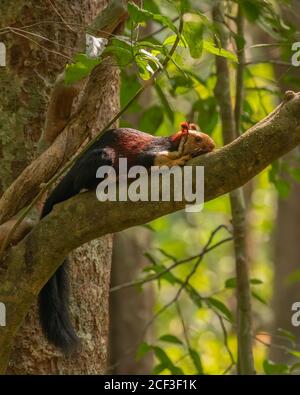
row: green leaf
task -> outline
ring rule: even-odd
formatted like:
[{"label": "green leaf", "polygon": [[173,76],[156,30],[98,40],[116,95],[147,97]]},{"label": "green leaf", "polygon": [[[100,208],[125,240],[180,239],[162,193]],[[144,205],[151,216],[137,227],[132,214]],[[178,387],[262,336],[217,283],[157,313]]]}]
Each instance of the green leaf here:
[{"label": "green leaf", "polygon": [[[225,281],[225,288],[236,288],[236,277],[232,277],[234,278],[230,278]],[[251,278],[253,279],[250,279],[250,284],[255,285],[259,285],[263,283],[260,279],[255,278]]]},{"label": "green leaf", "polygon": [[158,339],[160,340],[163,341],[170,343],[181,345],[183,345],[183,342],[175,336],[170,334],[167,334],[162,336]]},{"label": "green leaf", "polygon": [[235,278],[230,278],[225,281],[225,288],[236,288],[236,278],[234,277]]},{"label": "green leaf", "polygon": [[155,259],[152,254],[148,253],[150,252],[145,252],[144,255],[153,265],[157,265],[157,263]]},{"label": "green leaf", "polygon": [[146,0],[148,1],[144,2],[143,6],[149,11],[155,14],[159,14],[160,13],[160,9],[159,8],[155,2],[154,0]]},{"label": "green leaf", "polygon": [[186,13],[187,12],[192,8],[189,0],[181,0],[179,1],[180,5],[180,10],[182,14]]},{"label": "green leaf", "polygon": [[134,62],[134,54],[131,43],[127,41],[127,38],[123,38],[120,36],[116,37],[114,37],[111,41],[110,45],[107,46],[104,52],[113,55],[116,59],[120,67],[124,67]]},{"label": "green leaf", "polygon": [[202,56],[203,48],[203,26],[201,23],[197,22],[186,22],[184,25],[183,34],[186,41],[188,45],[191,56],[191,57],[196,59],[201,57]]},{"label": "green leaf", "polygon": [[158,375],[167,368],[164,364],[159,364],[155,366],[153,370],[153,374]]},{"label": "green leaf", "polygon": [[[178,36],[176,35],[171,35],[164,40],[163,45],[164,46],[170,46],[174,45],[175,42]],[[178,46],[183,47],[187,47],[188,45],[184,37],[185,36],[181,36],[181,38],[178,43]]]},{"label": "green leaf", "polygon": [[130,17],[134,20],[136,24],[149,20],[153,20],[159,23],[173,31],[178,35],[179,34],[178,30],[172,21],[167,17],[160,14],[156,14],[151,12],[148,10],[140,8],[139,6],[134,3],[130,2],[128,4],[128,10]]},{"label": "green leaf", "polygon": [[250,281],[250,283],[254,285],[258,285],[263,284],[263,281],[259,279],[255,278],[251,278]]},{"label": "green leaf", "polygon": [[76,82],[84,78],[90,74],[94,67],[101,63],[101,59],[97,58],[91,58],[87,56],[88,55],[81,53],[77,53],[79,54],[76,54],[74,59],[74,63],[70,64],[67,65],[65,71],[65,83],[67,84],[71,84]]},{"label": "green leaf", "polygon": [[152,75],[156,69],[161,68],[159,69],[163,69],[163,67],[158,58],[152,53],[148,51],[144,48],[139,48],[134,50],[135,55],[134,56],[135,61],[137,65],[141,76],[144,80],[148,80]]},{"label": "green leaf", "polygon": [[244,12],[247,19],[251,22],[253,22],[257,20],[260,15],[261,9],[261,5],[259,1],[255,0],[239,0],[240,5],[242,8]]},{"label": "green leaf", "polygon": [[224,303],[214,298],[210,297],[206,299],[206,300],[208,304],[209,305],[214,307],[224,314],[231,323],[233,320],[232,314]]},{"label": "green leaf", "polygon": [[255,292],[252,291],[251,293],[254,298],[265,305],[269,305],[268,304],[265,299],[263,299],[260,295]]},{"label": "green leaf", "polygon": [[215,55],[224,57],[237,63],[238,63],[238,61],[237,56],[233,53],[226,50],[222,48],[217,47],[213,42],[208,41],[204,40],[203,43],[203,49],[210,53],[214,54]]},{"label": "green leaf", "polygon": [[135,59],[138,69],[140,75],[143,80],[149,80],[153,74],[154,72],[153,68],[149,65],[147,61],[141,57],[137,56],[136,55]]},{"label": "green leaf", "polygon": [[154,346],[153,349],[155,355],[160,362],[166,369],[170,370],[171,373],[176,375],[181,374],[183,374],[183,370],[175,366],[164,350],[157,346]]},{"label": "green leaf", "polygon": [[196,369],[197,374],[201,375],[205,372],[203,372],[203,368],[201,360],[199,354],[193,349],[189,347],[188,350],[190,356]]},{"label": "green leaf", "polygon": [[202,307],[202,303],[203,299],[198,293],[192,286],[188,286],[187,288],[186,286],[186,291],[190,298],[194,303],[197,307],[201,308]]},{"label": "green leaf", "polygon": [[163,279],[173,285],[179,282],[178,281],[171,271],[166,271],[167,267],[161,264],[155,264],[155,266],[152,266],[151,269],[157,274],[164,272],[164,273],[160,275],[159,279],[161,280]]},{"label": "green leaf", "polygon": [[158,248],[158,251],[167,258],[173,261],[173,262],[177,262],[177,258],[164,250],[162,248]]},{"label": "green leaf", "polygon": [[[290,40],[294,38],[295,27],[291,25],[287,25],[281,17],[280,13],[274,11],[273,6],[270,1],[266,1],[261,4],[261,9],[259,18],[257,22],[260,28],[267,32],[269,35],[276,39],[282,42],[285,38]],[[255,0],[258,1],[260,0]]]},{"label": "green leaf", "polygon": [[139,360],[147,353],[152,350],[152,346],[146,343],[147,342],[142,342],[139,346],[136,355],[137,360]]},{"label": "green leaf", "polygon": [[271,375],[284,374],[288,373],[289,369],[288,365],[284,364],[277,364],[269,360],[264,360],[263,365],[264,372],[268,375]]},{"label": "green leaf", "polygon": [[289,354],[290,354],[296,357],[296,358],[300,358],[300,351],[293,350],[289,350]]}]

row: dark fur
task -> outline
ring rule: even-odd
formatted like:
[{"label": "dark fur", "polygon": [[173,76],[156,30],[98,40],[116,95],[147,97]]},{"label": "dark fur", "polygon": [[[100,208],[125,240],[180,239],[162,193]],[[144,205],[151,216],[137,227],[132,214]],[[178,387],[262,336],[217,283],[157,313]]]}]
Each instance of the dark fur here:
[{"label": "dark fur", "polygon": [[[128,167],[135,165],[141,165],[148,167],[154,164],[154,160],[157,153],[163,150],[167,150],[172,151],[177,149],[179,141],[174,141],[169,137],[155,137],[149,134],[131,129],[115,129],[106,132],[104,136],[93,144],[86,152],[76,163],[51,193],[46,202],[41,217],[43,218],[51,212],[54,205],[58,203],[66,200],[77,194],[83,189],[95,190],[100,180],[96,178],[96,171],[100,166],[111,165],[115,167],[117,172],[117,161],[119,157],[127,157],[128,161]],[[41,326],[48,341],[58,347],[66,354],[70,353],[78,347],[79,340],[74,330],[70,319],[69,304],[69,288],[66,261],[66,259],[50,280],[49,280],[41,291],[39,297],[39,311]]]}]

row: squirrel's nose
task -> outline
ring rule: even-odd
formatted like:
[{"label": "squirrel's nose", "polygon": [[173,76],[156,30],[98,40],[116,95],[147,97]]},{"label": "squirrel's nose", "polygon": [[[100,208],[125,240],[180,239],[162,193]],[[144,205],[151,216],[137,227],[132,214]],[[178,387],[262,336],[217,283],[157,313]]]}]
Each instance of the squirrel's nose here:
[{"label": "squirrel's nose", "polygon": [[214,150],[215,148],[215,143],[211,138],[205,145],[205,150],[206,152],[210,152]]}]

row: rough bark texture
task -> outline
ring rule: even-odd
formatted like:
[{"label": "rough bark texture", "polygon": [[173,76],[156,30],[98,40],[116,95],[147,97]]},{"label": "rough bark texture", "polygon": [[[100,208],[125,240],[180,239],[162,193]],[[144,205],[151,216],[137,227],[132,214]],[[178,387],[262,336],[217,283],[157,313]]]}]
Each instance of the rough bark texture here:
[{"label": "rough bark texture", "polygon": [[[9,353],[10,343],[20,326],[26,313],[38,294],[40,289],[68,253],[86,242],[107,234],[116,232],[136,225],[143,224],[161,216],[182,209],[186,202],[146,201],[107,202],[101,203],[96,201],[95,192],[91,191],[76,196],[61,204],[55,206],[54,210],[46,217],[16,246],[9,249],[0,274],[0,298],[7,306],[7,318],[11,324],[0,328],[0,371],[5,369],[5,359]],[[232,143],[218,151],[195,158],[189,163],[194,166],[201,165],[205,166],[206,177],[204,181],[205,195],[205,200],[210,200],[235,189],[243,185],[256,175],[269,164],[289,151],[300,143],[300,94],[288,93],[285,101],[266,118],[253,127]]]},{"label": "rough bark texture", "polygon": [[[77,51],[82,43],[84,28],[107,4],[108,0],[93,1],[71,0],[66,1],[18,0],[13,2],[3,0],[1,4],[1,27],[11,26],[16,27],[31,25],[30,31],[56,41],[54,43],[39,39],[29,34],[27,39],[22,34],[10,33],[0,37],[7,47],[7,67],[0,69],[1,90],[0,155],[1,159],[0,188],[2,193],[35,156],[36,144],[40,137],[43,127],[51,90],[56,77],[62,71],[66,61],[66,57],[58,55],[55,51],[70,57]],[[111,251],[112,243],[111,236],[107,235],[102,239],[84,246],[72,254],[71,277],[73,291],[72,302],[72,310],[75,324],[83,343],[82,351],[72,359],[66,359],[44,342],[37,320],[35,307],[31,308],[15,340],[10,360],[8,372],[13,373],[61,374],[66,373],[102,373],[105,369],[107,335],[108,329],[108,295]],[[99,102],[96,96],[92,100],[91,107],[97,101],[98,112],[93,120],[101,125],[109,121],[119,108],[118,89],[118,71],[109,69],[109,78],[105,79],[108,94],[107,99]],[[36,295],[30,299],[30,304],[34,304]],[[84,111],[88,112],[88,99]],[[27,262],[30,266],[32,262],[29,256]],[[31,41],[38,41],[44,48]]]},{"label": "rough bark texture", "polygon": [[[275,236],[274,261],[275,266],[274,281],[273,309],[274,313],[273,333],[278,335],[277,328],[283,328],[293,333],[298,344],[300,343],[300,336],[299,329],[292,326],[291,320],[292,312],[291,308],[293,303],[299,301],[300,289],[299,281],[295,282],[288,282],[289,276],[299,270],[300,253],[299,252],[300,228],[300,206],[299,202],[300,190],[299,184],[293,185],[288,199],[280,199],[278,202],[278,210],[276,222]],[[279,349],[273,348],[269,351],[271,359],[277,362],[289,362],[296,359]],[[273,340],[276,345],[282,342],[275,336]]]},{"label": "rough bark texture", "polygon": [[[291,308],[292,304],[299,301],[300,289],[300,281],[292,282],[288,281],[289,276],[299,271],[300,253],[299,243],[300,237],[300,183],[290,179],[290,176],[288,180],[291,186],[290,194],[286,199],[278,198],[278,208],[275,226],[274,249],[274,280],[273,309],[274,314],[273,327],[273,334],[278,334],[277,329],[282,328],[288,330],[293,333],[297,344],[300,344],[300,333],[299,328],[292,327],[291,318],[292,313]],[[280,88],[282,92],[292,88],[293,83],[287,83],[283,76],[294,78],[296,82],[299,78],[299,67],[288,68],[280,65],[274,65],[275,73]],[[297,26],[299,22],[298,16],[299,2],[294,0],[289,6],[282,5],[282,13],[284,20]],[[277,348],[270,348],[270,358],[276,362],[299,362],[296,358]],[[295,156],[299,156],[299,147],[284,157],[283,161],[288,163],[292,167],[298,167],[299,163],[295,160]],[[283,341],[274,336],[273,343],[279,344]],[[286,57],[290,62],[290,54],[279,54],[280,57]],[[269,57],[275,56],[270,52]]]},{"label": "rough bark texture", "polygon": [[[251,295],[248,268],[248,258],[246,252],[245,206],[243,189],[239,188],[230,193],[230,202],[233,228],[236,276],[237,282],[236,288],[237,306],[237,327],[238,351],[237,370],[238,374],[255,374],[252,344],[252,328]],[[224,144],[227,144],[234,140],[240,133],[240,129],[241,109],[243,105],[243,48],[239,48],[236,84],[236,100],[240,102],[235,106],[235,113],[231,105],[230,82],[230,78],[228,64],[226,59],[221,57],[216,57],[217,82],[215,89],[215,94],[219,104],[222,123],[222,132]],[[227,32],[223,27],[224,12],[221,3],[213,7],[213,17],[215,22],[219,23],[219,31],[222,47],[226,49],[228,45]],[[243,15],[241,7],[239,5],[237,19],[237,27],[239,36],[243,36]]]},{"label": "rough bark texture", "polygon": [[[114,374],[151,374],[153,366],[153,355],[149,352],[140,360],[136,360],[136,353],[146,326],[150,321],[153,315],[154,303],[154,296],[152,284],[150,283],[141,290],[133,287],[111,293],[110,298],[110,337],[109,341],[110,347],[109,352],[110,356],[109,361],[111,368],[110,372]],[[149,230],[133,228],[119,233],[115,235],[114,240],[112,266],[111,287],[122,284],[136,279],[138,275],[149,262],[144,253],[149,250],[152,237]],[[151,343],[151,331],[147,331],[147,342]]]},{"label": "rough bark texture", "polygon": [[[292,326],[291,319],[292,314],[291,307],[293,303],[299,300],[300,290],[300,285],[299,281],[293,282],[288,281],[289,275],[299,270],[300,254],[299,242],[300,236],[300,183],[294,180],[284,172],[280,175],[287,180],[291,187],[289,195],[284,199],[278,197],[277,206],[277,213],[274,225],[274,232],[271,246],[274,265],[274,281],[272,305],[273,320],[270,326],[270,331],[273,335],[272,340],[273,344],[290,345],[286,339],[278,337],[278,328],[282,328],[290,331],[295,337],[297,344],[300,344],[300,333],[299,328]],[[286,62],[286,65],[274,64],[274,68],[275,76],[282,94],[289,89],[293,89],[300,86],[299,73],[299,67],[292,67],[288,64],[291,62],[291,56],[290,47],[282,48],[272,47],[263,49],[263,59],[277,60],[280,59]],[[299,24],[298,14],[299,4],[298,0],[292,0],[290,5],[281,4],[281,14],[284,20],[288,23],[293,23],[296,28]],[[279,363],[285,363],[298,362],[297,359],[283,350],[272,346],[269,350],[269,356],[272,361]],[[264,32],[258,29],[253,31],[255,42],[263,42],[269,44],[274,44],[274,39]],[[283,163],[287,163],[292,167],[299,167],[294,157],[299,155],[299,147],[282,157]]]},{"label": "rough bark texture", "polygon": [[72,288],[71,308],[74,326],[81,340],[82,350],[71,357],[67,358],[62,357],[60,353],[47,343],[43,336],[37,319],[35,306],[31,309],[15,339],[7,374],[100,374],[105,372],[106,367],[108,328],[108,305],[110,266],[112,243],[111,235],[84,245],[71,254],[71,261],[70,280]]}]

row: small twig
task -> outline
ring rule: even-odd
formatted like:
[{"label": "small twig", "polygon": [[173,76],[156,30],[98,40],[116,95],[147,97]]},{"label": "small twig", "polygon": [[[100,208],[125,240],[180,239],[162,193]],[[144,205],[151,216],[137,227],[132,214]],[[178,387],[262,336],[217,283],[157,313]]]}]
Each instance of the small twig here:
[{"label": "small twig", "polygon": [[289,349],[287,347],[280,345],[272,343],[270,343],[270,344],[257,337],[257,335],[253,336],[253,338],[258,342],[269,348],[272,348],[281,350],[287,352],[289,352]]},{"label": "small twig", "polygon": [[232,362],[223,372],[222,375],[226,375],[232,368],[234,365]]},{"label": "small twig", "polygon": [[[244,98],[244,68],[245,68],[244,64],[245,60],[244,43],[239,44],[239,40],[236,40],[238,62],[237,66],[236,79],[236,93],[234,113],[235,121],[236,134],[238,137],[241,133],[241,118],[243,110]],[[241,9],[239,6],[238,15],[236,20],[238,36],[240,37],[244,35],[244,20]]]},{"label": "small twig", "polygon": [[[243,189],[236,189],[230,193],[230,201],[232,220],[234,232],[235,269],[236,271],[237,285],[236,289],[237,295],[237,317],[238,359],[237,368],[239,374],[255,374],[252,346],[251,305],[251,296],[247,262],[245,234],[245,211]],[[224,58],[216,57],[217,82],[215,89],[216,98],[220,107],[220,112],[222,123],[222,132],[224,144],[228,144],[237,138],[240,133],[240,119],[242,108],[242,103],[238,102],[234,112],[231,104],[230,83],[230,74],[227,60]],[[228,41],[227,32],[223,24],[224,16],[224,11],[223,2],[218,2],[213,8],[213,19],[219,31],[220,39],[223,48],[227,49]],[[237,100],[242,100],[243,92],[243,65],[239,65],[238,80],[236,91]],[[237,18],[237,34],[244,38],[243,27],[243,10],[239,4]],[[244,44],[238,53],[239,58],[243,57]]]},{"label": "small twig", "polygon": [[228,238],[224,239],[203,251],[199,254],[176,262],[164,270],[150,277],[143,279],[129,282],[115,286],[110,289],[110,292],[114,292],[134,286],[142,285],[149,282],[156,280],[160,278],[167,273],[178,266],[191,261],[197,258],[201,258],[207,253],[213,250],[221,245],[225,243],[233,240],[233,236]]},{"label": "small twig", "polygon": [[[180,279],[176,278],[177,282],[181,284],[180,288],[177,291],[174,297],[159,310],[151,319],[146,325],[144,330],[143,333],[146,333],[149,327],[159,315],[160,315],[165,311],[173,304],[178,300],[183,290],[187,288],[189,281],[196,271],[206,252],[207,252],[210,245],[215,235],[218,231],[224,227],[224,225],[220,225],[212,232],[208,240],[203,249],[204,254],[203,252],[198,258],[191,271],[185,279],[185,281],[181,281]],[[203,298],[200,296],[201,300],[206,298]]]},{"label": "small twig", "polygon": [[52,2],[53,1],[49,0],[48,1],[54,10],[55,12],[63,22],[66,27],[67,25],[67,27],[70,31],[74,32],[74,31],[70,26],[65,20],[61,14]]},{"label": "small twig", "polygon": [[189,338],[188,336],[188,332],[185,324],[183,315],[182,314],[180,306],[178,301],[176,301],[176,308],[182,325],[184,337],[188,348],[190,349],[191,348]]},{"label": "small twig", "polygon": [[[153,36],[158,34],[165,30],[167,28],[166,26],[162,26],[162,27],[151,33],[143,36],[143,37],[140,38],[140,41],[144,41],[152,37]],[[178,16],[172,19],[173,24],[174,23],[178,21],[180,17]]]},{"label": "small twig", "polygon": [[[148,322],[145,326],[140,337],[137,341],[136,345],[144,338],[146,334],[148,329],[157,318],[174,303],[176,303],[182,291],[182,288],[180,288],[179,292],[177,292],[175,297],[160,309]],[[224,225],[220,225],[212,232],[206,245],[204,246],[201,255],[205,249],[206,253],[212,250],[223,243],[225,239],[222,241],[208,248],[209,245],[213,239],[214,235],[222,228],[229,229]],[[132,347],[124,353],[123,357],[131,354],[136,347]],[[177,262],[179,264],[183,263],[200,256],[196,255],[196,256],[182,260]],[[178,283],[185,284],[180,279],[176,278]],[[110,366],[110,370],[119,364],[117,363],[113,364],[115,365]],[[127,283],[125,287],[137,284]],[[198,296],[204,300],[207,298]],[[120,287],[117,289],[121,289],[122,285],[117,287]],[[150,278],[149,281],[153,281]],[[115,289],[115,287],[111,289]],[[218,314],[217,312],[214,313]],[[168,268],[169,269],[172,267]]]},{"label": "small twig", "polygon": [[[83,148],[81,152],[72,159],[59,171],[48,181],[36,196],[31,202],[25,209],[19,217],[15,224],[3,242],[0,249],[0,262],[2,261],[4,252],[8,245],[10,240],[14,233],[17,228],[30,211],[40,198],[62,175],[92,146],[127,110],[131,105],[148,87],[152,85],[159,74],[163,70],[157,69],[153,74],[151,78],[145,82],[141,88],[137,92],[118,113],[114,116],[112,120],[108,122],[95,138],[91,139],[91,141]],[[180,20],[179,33],[169,53],[168,57],[165,58],[162,64],[164,70],[168,64],[170,59],[176,50],[178,45],[183,28],[183,21],[181,16]]]},{"label": "small twig", "polygon": [[14,32],[21,32],[25,35],[24,36],[27,34],[38,38],[42,40],[46,41],[55,45],[69,49],[73,51],[74,49],[74,47],[69,47],[64,44],[60,44],[60,43],[50,39],[46,37],[36,33],[30,31],[15,27],[11,27],[10,30]]},{"label": "small twig", "polygon": [[20,36],[27,39],[28,40],[32,42],[39,47],[48,52],[61,56],[70,61],[73,61],[73,59],[66,55],[57,51],[48,49],[48,48],[42,45],[36,41],[30,38],[24,34],[21,33],[15,30],[15,28],[8,28],[10,32]]},{"label": "small twig", "polygon": [[274,64],[278,65],[287,66],[287,67],[292,66],[290,62],[282,61],[283,60],[271,59],[253,59],[255,60],[251,60],[241,63],[242,65],[247,66],[252,65],[265,63],[268,64]]},{"label": "small twig", "polygon": [[221,316],[218,312],[214,311],[218,318],[219,319],[223,334],[224,340],[224,344],[227,351],[229,355],[231,361],[231,365],[230,368],[236,364],[233,354],[229,346],[228,341],[228,336],[226,328],[224,322],[223,316]]}]

